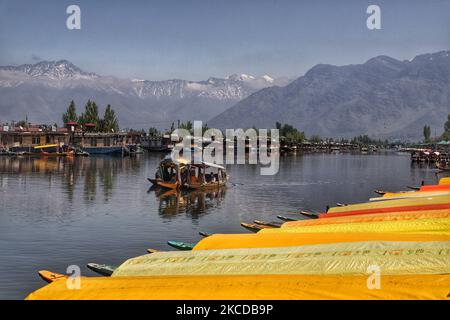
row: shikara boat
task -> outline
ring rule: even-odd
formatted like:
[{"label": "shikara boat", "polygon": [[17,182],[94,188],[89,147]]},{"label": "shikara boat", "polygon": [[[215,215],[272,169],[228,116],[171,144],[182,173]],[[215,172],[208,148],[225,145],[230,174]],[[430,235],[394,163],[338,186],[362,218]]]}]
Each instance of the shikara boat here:
[{"label": "shikara boat", "polygon": [[212,235],[213,234],[207,233],[209,232],[200,231],[199,234],[200,235],[203,237],[208,237]]},{"label": "shikara boat", "polygon": [[281,227],[282,223],[276,222],[271,222],[260,220],[254,220],[253,222],[256,224],[264,226],[267,226],[277,228]]},{"label": "shikara boat", "polygon": [[32,149],[31,155],[35,156],[50,157],[64,157],[70,154],[68,153],[70,152],[62,151],[61,147],[60,149],[58,144],[48,144],[44,145],[34,146]]},{"label": "shikara boat", "polygon": [[157,185],[158,183],[158,181],[162,181],[161,179],[153,178],[155,179],[149,178],[147,178],[149,182],[150,182],[154,185]]},{"label": "shikara boat", "polygon": [[277,215],[277,218],[283,221],[297,221],[300,219],[292,218],[280,215]]},{"label": "shikara boat", "polygon": [[118,266],[113,266],[104,264],[90,263],[88,263],[87,266],[89,269],[101,275],[106,276],[111,276],[117,267]]},{"label": "shikara boat", "polygon": [[309,218],[315,219],[318,218],[318,215],[314,213],[304,211],[300,211],[299,213],[304,216],[308,217]]},{"label": "shikara boat", "polygon": [[179,189],[182,185],[182,174],[185,172],[188,161],[182,158],[174,160],[169,156],[161,161],[155,174],[155,178],[147,178],[151,183],[158,186],[169,189]]},{"label": "shikara boat", "polygon": [[450,167],[446,164],[445,165],[441,163],[437,162],[436,161],[436,165],[435,163],[437,169],[441,171],[450,171]]},{"label": "shikara boat", "polygon": [[257,232],[263,229],[271,228],[275,228],[267,225],[253,224],[242,222],[241,221],[241,226],[253,232]]},{"label": "shikara boat", "polygon": [[174,248],[178,249],[179,250],[187,251],[192,250],[195,246],[197,244],[193,243],[188,243],[177,241],[168,241],[167,243]]},{"label": "shikara boat", "polygon": [[[213,163],[203,162],[197,164],[195,163],[187,165],[187,174],[186,179],[183,179],[183,187],[188,189],[199,190],[203,190],[212,189],[220,187],[225,186],[229,178],[226,172],[225,167]],[[211,173],[207,173],[207,169],[211,169]]]},{"label": "shikara boat", "polygon": [[[169,189],[176,189],[205,190],[214,189],[220,187],[225,186],[229,178],[224,167],[213,163],[203,162],[195,163],[191,163],[187,160],[183,158],[173,159],[168,155],[160,164],[155,174],[155,178],[147,178],[152,184]],[[207,169],[210,168],[216,172],[207,173]]]},{"label": "shikara boat", "polygon": [[39,276],[45,281],[49,283],[59,279],[67,279],[68,277],[68,275],[62,274],[57,273],[46,270],[42,270],[38,272]]}]

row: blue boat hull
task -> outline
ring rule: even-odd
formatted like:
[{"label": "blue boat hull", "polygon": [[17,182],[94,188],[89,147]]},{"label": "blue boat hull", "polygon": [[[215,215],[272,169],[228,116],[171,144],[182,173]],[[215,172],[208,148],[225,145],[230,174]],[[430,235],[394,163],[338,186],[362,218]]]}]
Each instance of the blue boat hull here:
[{"label": "blue boat hull", "polygon": [[123,147],[121,146],[110,146],[108,147],[83,147],[82,149],[92,155],[93,154],[122,154],[123,152]]}]

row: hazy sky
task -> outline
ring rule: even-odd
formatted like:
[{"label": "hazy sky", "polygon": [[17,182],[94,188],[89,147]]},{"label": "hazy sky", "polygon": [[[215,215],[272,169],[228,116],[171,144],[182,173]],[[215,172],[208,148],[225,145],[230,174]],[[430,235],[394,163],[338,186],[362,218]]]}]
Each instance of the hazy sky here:
[{"label": "hazy sky", "polygon": [[[398,1],[394,0],[382,1],[346,1],[216,0],[199,0],[121,1],[105,0],[67,1],[63,0],[47,1],[0,0],[0,65],[12,65],[47,60],[67,59],[85,70],[107,75],[154,80],[177,78],[196,80],[205,79],[211,76],[223,77],[235,73],[296,77],[301,75],[317,63],[343,64],[361,63],[374,56],[384,54],[400,59],[408,59],[418,54],[450,49],[450,0]],[[75,3],[81,7],[81,30],[67,30],[66,25],[66,7]],[[381,8],[382,30],[368,30],[366,26],[368,4],[378,4]]]}]

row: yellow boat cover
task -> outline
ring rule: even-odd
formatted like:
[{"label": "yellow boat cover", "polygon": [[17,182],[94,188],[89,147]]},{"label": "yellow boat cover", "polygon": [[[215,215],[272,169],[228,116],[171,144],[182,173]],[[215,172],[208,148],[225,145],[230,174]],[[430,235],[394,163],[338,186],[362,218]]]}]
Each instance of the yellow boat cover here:
[{"label": "yellow boat cover", "polygon": [[81,287],[77,290],[68,290],[65,280],[58,280],[30,294],[26,299],[31,300],[159,300],[284,300],[290,299],[294,300],[311,299],[319,300],[332,299],[377,299],[406,299],[411,300],[428,299],[449,300],[450,275],[413,275],[381,276],[379,290],[368,285],[368,276],[315,276],[293,275],[243,275],[241,276],[166,276],[144,277],[103,277],[81,278]]},{"label": "yellow boat cover", "polygon": [[415,198],[420,197],[426,197],[437,196],[450,195],[450,190],[435,191],[431,190],[425,190],[423,191],[409,192],[387,193],[380,197],[375,197],[368,199],[371,201],[381,201],[397,199]]},{"label": "yellow boat cover", "polygon": [[312,244],[320,244],[342,242],[379,241],[410,241],[414,242],[427,241],[450,241],[450,235],[410,234],[412,233],[375,233],[310,233],[306,234],[300,233],[279,233],[235,234],[214,234],[199,241],[193,249],[194,250],[228,249],[243,248],[264,248],[279,247],[298,246]]},{"label": "yellow boat cover", "polygon": [[334,233],[355,232],[369,232],[390,233],[394,232],[405,233],[412,233],[433,234],[450,235],[450,218],[433,218],[431,219],[422,219],[410,220],[390,221],[368,222],[360,222],[341,224],[306,226],[286,228],[269,228],[260,230],[258,233],[278,233],[282,232],[305,233],[323,233],[330,232]]},{"label": "yellow boat cover", "polygon": [[450,242],[391,242],[375,241],[373,242],[356,242],[310,245],[291,247],[239,249],[158,252],[137,257],[127,260],[114,271],[111,277],[136,276],[179,275],[226,275],[274,274],[361,275],[367,274],[368,267],[374,265],[379,267],[384,275],[411,274],[441,274],[450,273]]},{"label": "yellow boat cover", "polygon": [[417,211],[408,211],[388,213],[369,214],[335,217],[324,219],[312,219],[286,222],[282,224],[281,228],[290,227],[310,226],[330,224],[354,223],[359,222],[371,222],[386,221],[409,220],[419,219],[440,218],[450,218],[450,209],[445,209],[441,210]]},{"label": "yellow boat cover", "polygon": [[445,177],[440,179],[438,184],[441,185],[450,185],[450,177]]},{"label": "yellow boat cover", "polygon": [[437,204],[446,204],[450,203],[450,195],[446,195],[444,196],[424,197],[405,199],[400,199],[381,201],[371,202],[356,204],[352,204],[345,206],[333,207],[328,210],[328,213],[333,213],[353,211],[361,210],[374,209],[395,207],[412,206],[428,205]]}]

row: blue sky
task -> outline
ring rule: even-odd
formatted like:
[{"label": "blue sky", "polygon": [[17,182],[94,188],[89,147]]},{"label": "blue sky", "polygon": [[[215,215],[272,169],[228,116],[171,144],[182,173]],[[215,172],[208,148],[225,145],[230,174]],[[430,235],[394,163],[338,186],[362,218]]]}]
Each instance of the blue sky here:
[{"label": "blue sky", "polygon": [[[301,75],[317,63],[343,64],[361,63],[376,55],[388,55],[400,59],[408,59],[418,54],[450,49],[450,0],[406,1],[391,0],[387,1],[348,1],[214,0],[107,1],[103,0],[69,1],[62,0],[46,1],[0,0],[0,65],[12,65],[47,60],[68,59],[83,69],[104,75],[155,80],[174,78],[201,80],[213,76],[222,77],[235,73],[296,77]],[[382,29],[371,31],[366,28],[366,9],[369,4],[376,4],[381,7]],[[80,5],[82,26],[81,30],[67,30],[66,25],[66,7],[72,4]]]}]

